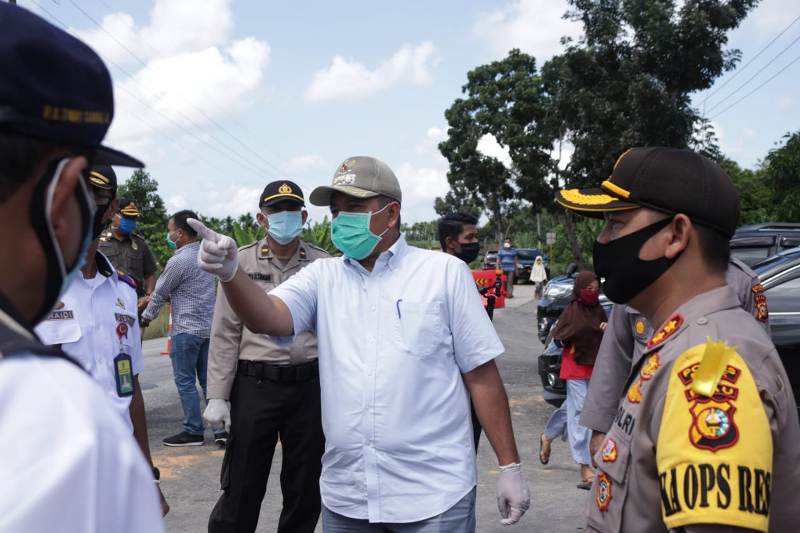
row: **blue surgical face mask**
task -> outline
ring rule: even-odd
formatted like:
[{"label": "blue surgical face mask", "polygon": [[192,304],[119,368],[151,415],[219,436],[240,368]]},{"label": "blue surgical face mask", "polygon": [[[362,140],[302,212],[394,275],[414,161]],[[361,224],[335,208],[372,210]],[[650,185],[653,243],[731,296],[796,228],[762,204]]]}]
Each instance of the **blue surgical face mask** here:
[{"label": "blue surgical face mask", "polygon": [[121,217],[118,229],[120,233],[124,235],[128,235],[132,234],[135,230],[137,225],[137,221],[135,219],[126,217]]},{"label": "blue surgical face mask", "polygon": [[335,246],[346,256],[355,260],[362,260],[371,254],[389,228],[385,230],[379,235],[374,234],[370,229],[371,217],[387,208],[391,203],[373,213],[341,212],[332,220],[332,240]]},{"label": "blue surgical face mask", "polygon": [[281,245],[285,245],[291,242],[301,234],[303,228],[302,215],[302,211],[283,211],[267,215],[268,226],[267,230],[271,237]]}]

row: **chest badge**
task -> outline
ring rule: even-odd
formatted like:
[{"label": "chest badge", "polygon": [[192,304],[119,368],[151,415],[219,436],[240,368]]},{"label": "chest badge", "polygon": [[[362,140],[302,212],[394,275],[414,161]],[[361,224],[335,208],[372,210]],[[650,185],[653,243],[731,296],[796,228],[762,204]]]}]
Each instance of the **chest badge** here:
[{"label": "chest badge", "polygon": [[659,354],[657,352],[648,357],[640,369],[638,381],[628,390],[627,397],[628,401],[636,404],[640,403],[643,398],[642,388],[645,383],[653,378],[656,372],[661,366]]},{"label": "chest badge", "polygon": [[678,331],[684,320],[680,314],[676,314],[656,333],[653,336],[647,343],[647,347],[650,348],[662,343]]},{"label": "chest badge", "polygon": [[612,482],[605,472],[600,471],[595,481],[595,500],[597,507],[601,512],[605,512],[608,510],[612,497]]},{"label": "chest badge", "polygon": [[618,451],[616,442],[612,439],[608,438],[602,450],[601,455],[602,461],[608,463],[612,463],[616,461],[618,456]]},{"label": "chest badge", "polygon": [[122,299],[118,297],[116,300],[116,306],[124,310],[125,309],[125,305],[123,300]]}]

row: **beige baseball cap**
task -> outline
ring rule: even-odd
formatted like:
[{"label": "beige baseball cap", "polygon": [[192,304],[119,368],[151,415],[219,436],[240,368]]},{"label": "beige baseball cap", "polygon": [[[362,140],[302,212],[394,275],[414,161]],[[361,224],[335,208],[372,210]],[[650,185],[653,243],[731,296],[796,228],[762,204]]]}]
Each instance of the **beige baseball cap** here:
[{"label": "beige baseball cap", "polygon": [[375,158],[367,156],[357,156],[346,159],[337,169],[333,177],[332,186],[320,186],[313,190],[309,197],[310,204],[321,206],[329,206],[332,194],[336,192],[359,198],[368,198],[383,195],[402,203],[402,193],[397,179],[394,173],[387,164]]}]

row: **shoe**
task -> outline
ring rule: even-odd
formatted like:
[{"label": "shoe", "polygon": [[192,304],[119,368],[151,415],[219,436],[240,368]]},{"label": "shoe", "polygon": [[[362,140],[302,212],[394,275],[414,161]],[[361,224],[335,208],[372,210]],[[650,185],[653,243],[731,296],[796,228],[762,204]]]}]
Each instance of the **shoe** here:
[{"label": "shoe", "polygon": [[216,444],[220,446],[221,448],[225,448],[228,438],[228,433],[224,431],[213,434],[214,435],[214,439]]},{"label": "shoe", "polygon": [[164,438],[162,442],[166,446],[174,447],[193,446],[199,446],[204,444],[204,436],[192,434],[184,431],[176,435],[170,437]]}]

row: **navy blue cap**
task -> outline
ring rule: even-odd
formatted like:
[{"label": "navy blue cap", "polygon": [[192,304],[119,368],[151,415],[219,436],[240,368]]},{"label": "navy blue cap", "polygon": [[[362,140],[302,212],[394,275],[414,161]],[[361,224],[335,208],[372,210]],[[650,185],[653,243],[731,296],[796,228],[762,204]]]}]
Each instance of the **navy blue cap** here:
[{"label": "navy blue cap", "polygon": [[0,131],[16,133],[71,147],[85,148],[94,153],[94,163],[99,164],[138,167],[145,166],[140,161],[126,154],[101,145],[114,115],[113,89],[109,72],[100,57],[86,44],[27,10],[4,2],[0,2],[0,113]]}]

